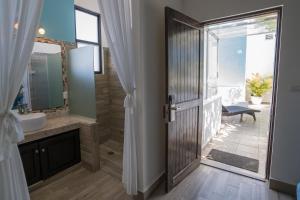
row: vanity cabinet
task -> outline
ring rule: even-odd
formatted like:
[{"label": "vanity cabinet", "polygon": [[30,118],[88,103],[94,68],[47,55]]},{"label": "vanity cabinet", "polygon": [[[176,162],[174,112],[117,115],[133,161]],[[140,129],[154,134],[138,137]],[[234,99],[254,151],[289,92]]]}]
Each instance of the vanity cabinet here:
[{"label": "vanity cabinet", "polygon": [[76,132],[71,132],[47,139],[39,142],[41,163],[42,174],[44,179],[45,179],[79,162],[80,160],[80,152],[79,135],[78,131],[74,131]]},{"label": "vanity cabinet", "polygon": [[38,143],[34,143],[31,143],[20,145],[19,148],[20,153],[23,164],[23,166],[25,173],[28,186],[29,185],[31,185],[41,180],[41,174],[40,159]]},{"label": "vanity cabinet", "polygon": [[80,148],[79,129],[71,131],[54,136],[32,142],[19,145],[19,149],[22,160],[27,181],[28,185],[31,185],[41,180],[44,180],[65,169],[75,164],[80,162]]}]

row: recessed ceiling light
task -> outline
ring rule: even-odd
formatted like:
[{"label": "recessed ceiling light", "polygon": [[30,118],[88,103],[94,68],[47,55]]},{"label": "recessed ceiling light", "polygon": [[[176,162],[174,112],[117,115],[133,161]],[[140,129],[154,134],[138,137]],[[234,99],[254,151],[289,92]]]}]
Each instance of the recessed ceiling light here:
[{"label": "recessed ceiling light", "polygon": [[45,35],[46,32],[44,28],[40,27],[38,30],[38,33],[41,35]]}]

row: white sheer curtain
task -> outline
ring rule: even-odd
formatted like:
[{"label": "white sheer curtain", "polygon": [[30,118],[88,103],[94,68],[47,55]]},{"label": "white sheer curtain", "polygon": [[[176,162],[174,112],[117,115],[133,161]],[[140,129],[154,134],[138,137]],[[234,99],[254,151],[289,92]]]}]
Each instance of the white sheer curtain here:
[{"label": "white sheer curtain", "polygon": [[136,51],[134,37],[136,28],[132,20],[133,11],[131,5],[131,0],[98,0],[99,5],[101,12],[104,26],[111,54],[112,54],[112,61],[117,72],[120,81],[126,94],[124,102],[125,111],[124,138],[123,165],[123,175],[122,180],[125,188],[128,194],[137,194],[138,180],[137,151],[136,110],[136,96],[135,92],[136,82],[135,78],[137,67],[137,57],[138,52]]},{"label": "white sheer curtain", "polygon": [[24,138],[22,127],[18,121],[10,111],[19,90],[31,53],[33,47],[33,43],[40,16],[43,0],[1,0],[0,3],[0,200],[12,200],[29,199],[29,195],[22,165],[18,150],[17,143]]}]

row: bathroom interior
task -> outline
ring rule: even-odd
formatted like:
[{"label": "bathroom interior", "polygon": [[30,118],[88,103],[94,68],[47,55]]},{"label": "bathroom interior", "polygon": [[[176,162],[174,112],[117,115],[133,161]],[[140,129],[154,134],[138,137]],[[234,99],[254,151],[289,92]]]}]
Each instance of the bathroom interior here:
[{"label": "bathroom interior", "polygon": [[[298,4],[293,0],[252,1],[242,4],[235,0],[228,4],[211,0],[120,0],[0,0],[0,200],[66,200],[75,199],[84,200],[175,199],[278,199],[294,199],[300,178],[300,162],[295,152],[299,152],[298,110],[293,104],[299,100],[300,85],[295,67],[299,42],[295,34],[300,29],[293,25],[299,17]],[[202,29],[197,26],[209,23],[214,19],[233,19],[277,10],[278,16],[276,37],[267,35],[263,40],[276,40],[275,70],[274,77],[278,78],[273,90],[275,103],[271,110],[273,114],[269,137],[271,146],[256,138],[268,151],[269,156],[266,162],[266,178],[262,180],[247,174],[240,175],[235,171],[212,167],[205,163],[200,163],[203,143],[213,141],[200,135],[215,136],[207,134],[209,130],[215,130],[215,113],[219,116],[218,122],[222,125],[221,111],[222,103],[218,95],[203,102],[204,74],[216,81],[216,71],[212,69],[212,75],[201,73],[204,66]],[[247,143],[253,147],[254,137],[248,137],[242,142],[241,131],[225,141],[225,131],[219,143],[240,139],[231,149]],[[187,102],[174,102],[168,86],[184,97],[191,96]],[[254,115],[246,123],[256,124]],[[233,54],[241,55],[244,50],[236,49]],[[176,67],[178,77],[168,70]],[[169,77],[175,77],[174,82],[169,82]],[[196,92],[194,97],[188,89]],[[207,127],[201,120],[209,122]],[[170,67],[170,61],[177,64]],[[262,114],[260,119],[267,119]],[[185,115],[185,111],[193,113]],[[218,112],[212,112],[218,107]]]},{"label": "bathroom interior", "polygon": [[[18,95],[14,104],[14,113],[20,121],[24,131],[25,139],[18,144],[28,186],[30,191],[31,199],[44,199],[50,194],[47,186],[70,173],[83,169],[93,173],[100,170],[105,172],[121,182],[124,122],[124,108],[123,103],[125,95],[111,60],[110,53],[105,41],[105,36],[101,27],[100,15],[75,5],[73,0],[44,0],[40,23],[29,64]],[[75,192],[71,190],[65,193]]]}]

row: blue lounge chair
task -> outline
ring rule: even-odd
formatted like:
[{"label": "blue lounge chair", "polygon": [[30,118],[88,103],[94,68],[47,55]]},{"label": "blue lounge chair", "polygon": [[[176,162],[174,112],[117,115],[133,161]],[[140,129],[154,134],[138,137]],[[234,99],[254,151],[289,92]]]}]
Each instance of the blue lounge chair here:
[{"label": "blue lounge chair", "polygon": [[256,114],[256,112],[260,112],[260,110],[252,109],[247,107],[237,106],[223,106],[222,104],[222,116],[230,116],[241,115],[240,120],[241,121],[243,121],[243,114],[247,114],[252,116],[254,120],[255,122],[256,120],[255,112]]}]

